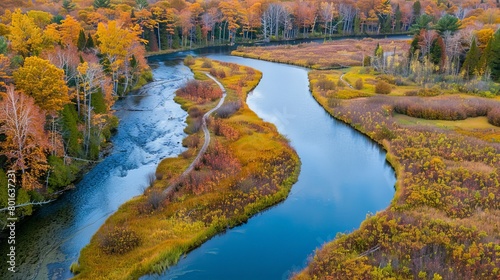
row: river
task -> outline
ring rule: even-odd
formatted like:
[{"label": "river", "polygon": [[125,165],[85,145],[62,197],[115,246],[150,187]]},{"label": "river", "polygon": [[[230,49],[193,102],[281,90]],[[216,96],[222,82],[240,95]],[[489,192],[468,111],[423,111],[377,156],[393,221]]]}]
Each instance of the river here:
[{"label": "river", "polygon": [[[19,224],[16,230],[16,267],[19,272],[14,275],[7,271],[6,262],[0,262],[0,279],[67,279],[73,276],[69,269],[72,262],[77,261],[80,250],[89,243],[92,236],[110,215],[117,210],[120,205],[143,192],[143,187],[148,184],[147,175],[155,171],[160,160],[166,157],[174,157],[185,150],[181,144],[184,137],[185,119],[187,115],[173,99],[175,90],[193,76],[189,69],[176,60],[154,64],[154,82],[146,86],[139,96],[126,97],[115,104],[116,114],[120,120],[117,134],[112,139],[114,147],[110,155],[88,172],[73,190],[67,192],[55,202],[45,206]],[[1,240],[0,253],[3,261],[7,252],[7,241]]]},{"label": "river", "polygon": [[[338,232],[350,231],[358,227],[367,215],[386,208],[394,194],[395,174],[385,160],[385,153],[366,137],[328,115],[309,94],[306,68],[228,56],[223,54],[211,54],[211,58],[251,66],[263,72],[263,78],[248,99],[249,107],[265,120],[274,123],[282,134],[286,135],[302,160],[301,173],[287,200],[250,219],[247,223],[217,236],[191,252],[176,265],[160,276],[152,275],[143,278],[180,279],[282,279],[305,266],[314,249],[333,239]],[[192,76],[189,69],[179,64],[179,60],[154,61],[154,83],[145,87],[142,96],[128,97],[116,104],[120,125],[113,139],[114,148],[111,154],[84,176],[75,189],[65,194],[56,202],[44,207],[19,225],[16,233],[19,279],[65,279],[72,276],[68,268],[104,221],[124,202],[141,193],[147,182],[147,175],[153,172],[161,158],[174,156],[183,151],[181,144],[186,113],[172,100],[175,89]],[[0,254],[6,255],[6,243],[1,242]],[[7,272],[3,262],[0,266],[1,273]],[[0,275],[0,279],[13,279],[8,275]],[[178,54],[169,57],[178,57],[185,54]]]},{"label": "river", "polygon": [[230,230],[213,238],[188,254],[162,275],[150,275],[140,279],[286,279],[293,273],[305,267],[309,256],[313,254],[315,249],[334,238],[338,232],[347,232],[356,229],[369,213],[374,213],[387,207],[394,194],[395,174],[385,160],[385,152],[366,137],[348,126],[334,119],[314,100],[309,91],[307,74],[308,70],[299,67],[219,54],[207,55],[216,60],[236,63],[252,67],[263,72],[263,79],[247,99],[249,107],[265,120],[275,124],[280,132],[288,138],[300,157],[302,163],[300,175],[289,196],[284,202],[252,218],[245,224]]}]

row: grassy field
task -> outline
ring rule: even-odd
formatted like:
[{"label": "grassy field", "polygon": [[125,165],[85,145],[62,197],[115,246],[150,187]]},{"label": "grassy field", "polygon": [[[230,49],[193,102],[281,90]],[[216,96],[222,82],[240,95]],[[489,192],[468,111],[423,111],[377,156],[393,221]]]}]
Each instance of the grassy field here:
[{"label": "grassy field", "polygon": [[[183,143],[189,149],[178,157],[163,160],[151,178],[151,185],[142,196],[137,197],[121,206],[117,212],[110,217],[94,236],[89,245],[82,250],[78,264],[73,264],[72,269],[78,272],[77,279],[135,279],[146,273],[159,273],[177,262],[180,257],[216,234],[243,222],[256,213],[286,198],[293,183],[297,180],[300,163],[298,157],[285,138],[280,135],[274,126],[261,120],[245,103],[247,94],[258,84],[262,74],[251,68],[203,59],[186,59],[199,81],[188,84],[177,93],[176,99],[189,114],[186,131],[189,135]],[[203,134],[200,130],[201,116],[218,102],[218,86],[203,73],[208,71],[223,84],[228,94],[224,103],[208,121],[212,142],[201,160],[185,178],[179,176],[193,160],[203,141]],[[163,197],[164,190],[171,185],[175,191]]]},{"label": "grassy field", "polygon": [[[310,86],[313,96],[331,115],[370,137],[387,151],[387,158],[397,173],[396,194],[390,206],[385,210],[367,217],[358,230],[345,234],[338,235],[336,239],[317,251],[306,269],[295,275],[295,279],[500,279],[500,177],[499,173],[500,161],[499,127],[495,124],[500,101],[496,98],[489,98],[423,90],[410,82],[399,86],[396,77],[381,75],[370,69],[353,67],[340,71],[330,70],[326,71],[314,70],[309,72]],[[375,94],[375,88],[379,81],[384,81],[390,89],[388,94]],[[279,53],[274,57],[272,48],[267,48],[254,54],[266,53],[279,62],[289,63],[293,56],[280,62]],[[345,81],[354,86],[358,79],[362,78],[362,85],[355,89],[348,88],[339,80],[342,74]],[[317,58],[323,54],[318,51]]]},{"label": "grassy field", "polygon": [[348,39],[322,43],[308,43],[296,45],[282,45],[263,48],[259,47],[238,47],[238,49],[232,52],[233,55],[264,60],[284,63],[307,67],[314,69],[333,69],[348,66],[363,66],[363,59],[368,56],[372,55],[377,41],[387,53],[396,51],[396,54],[401,54],[408,51],[408,42],[403,40],[379,39],[373,39],[367,38],[362,40]]}]

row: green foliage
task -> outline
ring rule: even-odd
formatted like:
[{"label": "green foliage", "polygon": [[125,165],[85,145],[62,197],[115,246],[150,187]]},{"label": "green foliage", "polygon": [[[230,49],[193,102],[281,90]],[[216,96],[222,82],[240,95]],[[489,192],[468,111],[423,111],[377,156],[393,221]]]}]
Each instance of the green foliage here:
[{"label": "green foliage", "polygon": [[54,16],[51,21],[52,23],[61,24],[61,21],[65,19],[62,15],[58,14]]},{"label": "green foliage", "polygon": [[500,81],[500,29],[495,32],[495,33],[493,37],[488,45],[490,45],[490,50],[488,55],[489,61],[488,65],[491,71],[491,76],[494,81]]},{"label": "green foliage", "polygon": [[7,50],[7,42],[5,38],[6,37],[0,36],[0,54],[6,54]]},{"label": "green foliage", "polygon": [[[19,188],[16,192],[17,192],[16,197],[16,203],[17,205],[27,203],[31,201],[31,197],[29,193],[23,188]],[[16,213],[18,217],[27,216],[31,215],[33,211],[33,207],[32,205],[29,205],[25,206],[16,208]]]},{"label": "green foliage", "polygon": [[148,7],[148,5],[149,5],[147,0],[135,0],[136,4],[136,7],[140,10],[141,10]]},{"label": "green foliage", "polygon": [[402,27],[402,13],[400,9],[400,5],[398,4],[394,13],[395,26],[395,30],[396,32],[400,32]]},{"label": "green foliage", "polygon": [[110,6],[110,0],[94,0],[93,5],[93,6],[95,9],[102,8],[109,8]]},{"label": "green foliage", "polygon": [[418,0],[414,2],[413,7],[413,13],[416,18],[420,16],[421,12],[421,4],[419,0]]},{"label": "green foliage", "polygon": [[354,33],[355,35],[359,35],[361,32],[361,20],[359,16],[357,16],[359,15],[355,16],[354,23]]},{"label": "green foliage", "polygon": [[0,208],[3,208],[7,206],[8,204],[8,191],[7,193],[8,180],[6,174],[4,170],[0,168]]},{"label": "green foliage", "polygon": [[74,156],[80,156],[82,153],[82,145],[81,147],[82,135],[78,128],[78,118],[76,110],[74,104],[67,104],[61,112],[60,122],[62,127],[62,135],[64,140],[66,144],[66,148],[69,155]]},{"label": "green foliage", "polygon": [[448,14],[447,14],[442,17],[441,17],[433,28],[434,29],[441,35],[442,35],[446,32],[451,32],[449,33],[454,34],[460,27],[460,22],[458,18],[452,15]]},{"label": "green foliage", "polygon": [[411,32],[416,35],[417,34],[419,34],[422,29],[427,30],[428,30],[430,29],[430,25],[433,20],[433,17],[427,14],[422,14],[416,19],[415,23],[411,26],[410,31]]},{"label": "green foliage", "polygon": [[85,49],[87,41],[85,34],[83,30],[84,29],[80,30],[77,43],[77,47],[79,51],[81,51]]},{"label": "green foliage", "polygon": [[100,89],[99,90],[91,94],[91,102],[93,109],[94,113],[99,114],[105,114],[108,112],[106,103],[104,99],[104,97]]},{"label": "green foliage", "polygon": [[51,155],[48,159],[49,164],[51,168],[49,179],[49,185],[52,191],[56,191],[67,186],[73,182],[76,178],[76,174],[78,171],[78,167],[70,165],[66,165],[63,160],[64,159]]},{"label": "green foliage", "polygon": [[120,255],[128,252],[132,250],[140,244],[140,239],[138,235],[127,227],[121,227],[117,226],[107,230],[99,235],[99,248],[107,254],[116,254]]},{"label": "green foliage", "polygon": [[478,66],[479,68],[479,63],[481,56],[481,54],[479,48],[478,49],[475,37],[472,41],[471,46],[469,50],[466,55],[465,60],[462,66],[462,70],[467,78],[469,78],[478,73],[479,71]]},{"label": "green foliage", "polygon": [[72,11],[76,8],[76,4],[71,1],[73,0],[63,0],[62,5],[62,6],[66,11],[68,13]]},{"label": "green foliage", "polygon": [[86,47],[87,49],[91,49],[95,48],[94,40],[93,39],[91,35],[90,34],[89,32],[86,43]]},{"label": "green foliage", "polygon": [[441,38],[440,37],[433,40],[431,45],[430,52],[430,61],[435,65],[442,65],[444,54],[444,45]]}]

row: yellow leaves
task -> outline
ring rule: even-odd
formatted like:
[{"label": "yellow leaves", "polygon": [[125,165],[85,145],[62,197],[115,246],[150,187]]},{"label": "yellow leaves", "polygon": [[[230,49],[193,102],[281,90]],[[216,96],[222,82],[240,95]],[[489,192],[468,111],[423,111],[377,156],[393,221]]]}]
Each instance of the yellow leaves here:
[{"label": "yellow leaves", "polygon": [[34,98],[37,105],[43,109],[52,112],[61,110],[65,104],[69,103],[68,88],[64,80],[64,71],[56,67],[47,60],[37,57],[28,57],[25,61],[24,66],[15,71],[13,75],[17,87],[25,93]]},{"label": "yellow leaves", "polygon": [[81,63],[77,66],[77,70],[80,75],[86,75],[87,71],[89,67],[89,65],[87,61],[83,61],[85,62]]},{"label": "yellow leaves", "polygon": [[43,41],[41,28],[36,25],[34,19],[24,14],[23,15],[19,9],[12,14],[12,22],[10,28],[10,33],[8,37],[11,42],[11,46],[13,50],[17,52],[21,55],[25,57],[39,54],[42,49],[42,45]]}]

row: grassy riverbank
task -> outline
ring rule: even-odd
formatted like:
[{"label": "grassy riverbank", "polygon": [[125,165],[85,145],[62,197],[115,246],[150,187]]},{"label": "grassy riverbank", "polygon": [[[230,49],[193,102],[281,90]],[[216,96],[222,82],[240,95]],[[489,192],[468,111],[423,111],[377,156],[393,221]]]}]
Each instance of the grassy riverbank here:
[{"label": "grassy riverbank", "polygon": [[[106,222],[93,237],[89,245],[82,250],[78,265],[72,267],[79,272],[77,279],[134,279],[146,273],[160,272],[178,261],[179,257],[216,234],[243,222],[256,213],[284,199],[298,176],[300,163],[297,155],[272,124],[266,123],[248,108],[245,102],[248,92],[258,84],[262,74],[251,68],[215,61],[186,59],[199,82],[191,82],[178,92],[176,99],[189,114],[186,132],[190,135],[183,141],[188,150],[178,157],[163,160],[151,178],[151,185],[143,196],[137,197],[123,205]],[[211,134],[210,146],[192,172],[183,178],[179,176],[193,160],[202,144],[201,116],[216,105],[222,91],[202,72],[209,72],[223,84],[228,93],[223,106],[214,113],[208,123]],[[164,196],[164,190],[170,186],[175,190]]]},{"label": "grassy riverbank", "polygon": [[[387,159],[396,170],[397,178],[396,194],[388,209],[367,218],[358,229],[351,233],[341,235],[318,251],[306,269],[296,275],[296,279],[423,279],[497,279],[500,275],[500,218],[500,174],[500,130],[496,111],[500,104],[498,98],[483,98],[475,96],[454,94],[450,91],[427,95],[428,91],[421,91],[417,85],[398,86],[386,76],[357,67],[339,71],[313,71],[309,73],[310,87],[315,98],[330,114],[368,136],[382,146],[387,152]],[[389,94],[376,94],[376,87],[382,79],[389,88]],[[344,73],[343,79],[354,86],[358,79],[363,78],[359,89],[351,88],[339,80]]]}]

